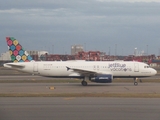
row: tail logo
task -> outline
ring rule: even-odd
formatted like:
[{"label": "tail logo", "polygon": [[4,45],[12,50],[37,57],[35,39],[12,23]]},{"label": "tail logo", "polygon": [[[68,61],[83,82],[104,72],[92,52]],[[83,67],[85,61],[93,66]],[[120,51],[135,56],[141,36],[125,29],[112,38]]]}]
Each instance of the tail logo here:
[{"label": "tail logo", "polygon": [[32,57],[29,55],[28,54],[25,50],[24,51],[22,47],[17,40],[13,37],[6,37],[6,39],[9,50],[11,58],[12,61],[15,62],[28,62],[32,60]]}]

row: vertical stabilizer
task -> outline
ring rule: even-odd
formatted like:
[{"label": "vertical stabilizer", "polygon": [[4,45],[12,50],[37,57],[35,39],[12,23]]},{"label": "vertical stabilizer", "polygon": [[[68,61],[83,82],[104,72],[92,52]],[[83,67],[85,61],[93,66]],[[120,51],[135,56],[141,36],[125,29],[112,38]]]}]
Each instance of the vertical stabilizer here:
[{"label": "vertical stabilizer", "polygon": [[24,50],[17,40],[13,37],[6,37],[6,39],[8,47],[10,53],[11,59],[13,62],[29,62],[33,59],[32,58],[27,52],[27,51]]}]

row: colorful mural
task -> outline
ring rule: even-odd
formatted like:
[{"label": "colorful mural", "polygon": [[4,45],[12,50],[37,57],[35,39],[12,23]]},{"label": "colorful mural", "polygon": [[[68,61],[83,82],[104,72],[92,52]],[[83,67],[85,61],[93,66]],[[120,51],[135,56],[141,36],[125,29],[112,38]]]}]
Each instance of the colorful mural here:
[{"label": "colorful mural", "polygon": [[6,39],[9,50],[11,58],[12,61],[15,62],[28,62],[32,60],[32,58],[22,47],[17,40],[13,37],[6,37]]}]

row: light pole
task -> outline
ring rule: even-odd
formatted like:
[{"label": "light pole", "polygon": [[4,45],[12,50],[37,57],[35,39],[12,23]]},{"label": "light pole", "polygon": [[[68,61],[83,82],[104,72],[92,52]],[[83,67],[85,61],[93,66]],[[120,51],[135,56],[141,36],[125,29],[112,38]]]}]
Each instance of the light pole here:
[{"label": "light pole", "polygon": [[148,44],[147,46],[147,56],[148,54]]},{"label": "light pole", "polygon": [[115,57],[117,54],[117,44],[115,44]]},{"label": "light pole", "polygon": [[54,54],[54,45],[52,45],[52,54]]}]

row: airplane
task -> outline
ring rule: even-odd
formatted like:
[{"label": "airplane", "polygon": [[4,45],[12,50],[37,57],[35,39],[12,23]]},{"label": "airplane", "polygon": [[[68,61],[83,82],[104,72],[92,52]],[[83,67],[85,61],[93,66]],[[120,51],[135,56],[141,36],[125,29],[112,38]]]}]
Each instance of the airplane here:
[{"label": "airplane", "polygon": [[112,82],[114,78],[133,78],[134,80],[134,86],[138,85],[138,81],[137,83],[138,78],[154,76],[157,72],[154,68],[150,68],[148,64],[142,62],[130,61],[87,61],[81,60],[61,61],[34,61],[30,55],[24,50],[17,40],[13,37],[6,37],[6,41],[8,46],[12,62],[10,63],[5,63],[4,66],[5,67],[29,73],[36,75],[48,77],[59,78],[77,78],[82,79],[81,85],[85,86],[89,85],[88,84],[86,80],[90,80],[91,82],[102,83],[110,83]]}]

